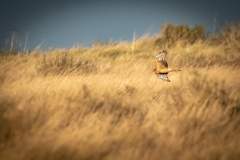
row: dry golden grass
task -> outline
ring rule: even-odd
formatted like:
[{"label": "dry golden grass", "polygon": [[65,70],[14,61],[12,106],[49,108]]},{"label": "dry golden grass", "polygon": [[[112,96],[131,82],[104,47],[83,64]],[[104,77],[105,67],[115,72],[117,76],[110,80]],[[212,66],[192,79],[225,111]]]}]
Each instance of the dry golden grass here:
[{"label": "dry golden grass", "polygon": [[[154,46],[151,40],[144,37],[134,42],[134,51],[131,43],[123,43],[93,46],[92,48],[73,48],[69,50],[55,50],[44,53],[36,51],[28,55],[1,56],[0,87],[1,91],[0,100],[0,159],[11,160],[39,159],[39,160],[94,159],[118,160],[123,159],[133,160],[146,159],[180,159],[184,160],[201,159],[240,159],[240,103],[239,99],[240,95],[240,57],[239,48],[230,48],[224,44],[214,45],[207,41],[182,46],[180,42],[174,47]],[[182,68],[181,72],[169,74],[170,83],[159,80],[152,70],[154,66],[153,59],[158,52],[166,49],[169,53],[166,58],[171,68]]]}]

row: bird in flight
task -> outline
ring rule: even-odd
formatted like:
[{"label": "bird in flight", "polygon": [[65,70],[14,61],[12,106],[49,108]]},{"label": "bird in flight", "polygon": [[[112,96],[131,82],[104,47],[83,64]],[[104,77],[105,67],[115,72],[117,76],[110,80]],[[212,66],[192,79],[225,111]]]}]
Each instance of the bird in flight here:
[{"label": "bird in flight", "polygon": [[157,67],[153,69],[153,70],[158,77],[158,78],[168,82],[170,82],[170,81],[167,76],[168,73],[171,72],[178,71],[182,71],[180,70],[179,70],[168,68],[168,64],[165,60],[165,59],[167,52],[165,51],[163,51],[159,53],[154,60],[154,64],[155,63]]}]

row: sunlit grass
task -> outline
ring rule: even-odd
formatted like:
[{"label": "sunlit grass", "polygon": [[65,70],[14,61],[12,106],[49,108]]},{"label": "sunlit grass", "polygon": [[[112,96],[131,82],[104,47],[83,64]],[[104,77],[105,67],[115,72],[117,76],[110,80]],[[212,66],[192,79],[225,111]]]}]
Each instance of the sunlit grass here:
[{"label": "sunlit grass", "polygon": [[[240,56],[238,47],[230,47],[223,42],[216,46],[209,40],[201,41],[191,44],[180,41],[173,46],[164,45],[160,46],[156,45],[154,40],[145,36],[138,39],[134,42],[134,50],[132,42],[120,42],[115,44],[97,45],[90,48],[83,48],[59,49],[43,52],[35,51],[27,55],[1,55],[0,64],[1,69],[0,74],[0,159],[12,160],[19,159],[109,159],[190,159],[240,159],[240,100],[240,77],[239,73]],[[168,50],[167,60],[171,68],[180,68],[181,72],[169,74],[170,83],[159,80],[152,70],[154,66],[153,59],[160,50]]]}]

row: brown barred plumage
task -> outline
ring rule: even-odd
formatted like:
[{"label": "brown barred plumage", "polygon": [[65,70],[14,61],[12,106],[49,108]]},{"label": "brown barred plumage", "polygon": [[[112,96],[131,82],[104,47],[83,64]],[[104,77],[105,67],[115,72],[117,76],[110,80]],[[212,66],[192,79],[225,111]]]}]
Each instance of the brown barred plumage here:
[{"label": "brown barred plumage", "polygon": [[154,60],[154,64],[155,63],[157,67],[153,69],[155,73],[158,77],[158,78],[168,82],[170,82],[170,81],[167,76],[168,73],[171,72],[178,71],[182,71],[180,70],[172,69],[168,68],[168,64],[165,60],[165,57],[167,53],[166,51],[163,51],[159,53]]}]

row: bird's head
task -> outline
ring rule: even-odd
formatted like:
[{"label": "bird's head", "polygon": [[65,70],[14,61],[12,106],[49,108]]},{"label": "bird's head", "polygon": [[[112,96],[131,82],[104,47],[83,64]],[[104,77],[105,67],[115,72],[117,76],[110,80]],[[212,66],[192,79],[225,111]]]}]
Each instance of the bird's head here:
[{"label": "bird's head", "polygon": [[154,68],[153,71],[154,72],[156,73],[157,69],[158,68]]}]

